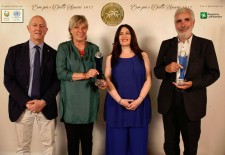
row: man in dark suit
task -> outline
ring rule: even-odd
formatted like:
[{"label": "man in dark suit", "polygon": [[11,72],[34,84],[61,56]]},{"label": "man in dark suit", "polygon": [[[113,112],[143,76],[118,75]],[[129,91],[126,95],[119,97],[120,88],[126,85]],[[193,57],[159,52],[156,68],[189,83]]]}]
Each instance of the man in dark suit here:
[{"label": "man in dark suit", "polygon": [[198,142],[200,137],[201,127],[201,120],[206,114],[206,103],[207,101],[206,88],[213,83],[220,77],[220,73],[215,51],[212,41],[192,35],[192,31],[195,22],[193,10],[186,8],[181,8],[176,11],[174,18],[175,18],[175,25],[178,35],[178,37],[171,38],[162,42],[154,71],[156,77],[162,80],[158,97],[158,110],[163,116],[164,131],[165,135],[164,150],[167,155],[180,155],[180,149],[179,145],[180,139],[180,132],[184,143],[184,155],[197,155]]},{"label": "man in dark suit", "polygon": [[56,73],[56,51],[45,43],[44,42],[44,38],[48,30],[46,22],[44,18],[39,15],[32,17],[27,28],[30,34],[30,38],[27,42],[10,47],[5,61],[4,74],[4,84],[9,93],[9,117],[12,122],[15,122],[16,132],[18,141],[17,154],[23,154],[30,155],[30,146],[32,138],[32,133],[34,120],[36,120],[41,136],[41,138],[44,155],[53,155],[55,151],[55,119],[57,116],[57,110],[56,97],[60,88]]}]

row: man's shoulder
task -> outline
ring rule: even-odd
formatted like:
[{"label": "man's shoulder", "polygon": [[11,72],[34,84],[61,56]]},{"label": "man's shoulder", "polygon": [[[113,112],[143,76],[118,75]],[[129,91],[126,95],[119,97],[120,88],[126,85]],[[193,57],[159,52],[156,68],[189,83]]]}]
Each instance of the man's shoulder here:
[{"label": "man's shoulder", "polygon": [[174,38],[170,38],[162,41],[161,46],[166,47],[164,46],[168,47],[176,45],[178,41],[177,37],[172,37]]},{"label": "man's shoulder", "polygon": [[14,45],[8,48],[13,49],[20,49],[27,45],[28,45],[28,41]]},{"label": "man's shoulder", "polygon": [[48,50],[46,51],[50,52],[56,53],[56,50],[52,47],[46,43],[44,43],[44,48],[43,46],[44,50]]},{"label": "man's shoulder", "polygon": [[196,40],[203,42],[213,42],[209,39],[205,38],[193,35],[193,39]]},{"label": "man's shoulder", "polygon": [[178,40],[178,38],[177,37],[173,37],[168,39],[163,40],[163,42],[170,42]]}]

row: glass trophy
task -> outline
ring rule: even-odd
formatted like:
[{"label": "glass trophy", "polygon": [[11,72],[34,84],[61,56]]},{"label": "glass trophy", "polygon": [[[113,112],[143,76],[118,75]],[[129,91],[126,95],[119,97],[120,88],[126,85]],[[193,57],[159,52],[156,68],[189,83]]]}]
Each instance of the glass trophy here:
[{"label": "glass trophy", "polygon": [[102,82],[103,77],[102,68],[103,56],[101,52],[97,52],[95,55],[96,69],[99,73],[97,76],[97,78],[95,82],[95,85],[100,86],[105,84]]},{"label": "glass trophy", "polygon": [[180,75],[177,81],[177,84],[181,86],[185,80],[185,76],[187,65],[188,56],[187,56],[185,51],[181,51],[179,55],[178,54],[178,58],[179,64],[183,66],[183,68],[180,68]]}]

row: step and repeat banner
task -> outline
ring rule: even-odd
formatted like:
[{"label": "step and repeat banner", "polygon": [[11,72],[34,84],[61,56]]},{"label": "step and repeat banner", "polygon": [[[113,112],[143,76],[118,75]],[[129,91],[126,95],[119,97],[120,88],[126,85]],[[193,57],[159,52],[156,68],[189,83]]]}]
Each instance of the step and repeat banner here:
[{"label": "step and repeat banner", "polygon": [[[174,24],[174,14],[177,8],[182,7],[187,7],[192,9],[195,14],[195,26],[193,32],[195,35],[212,40],[214,43],[221,73],[220,79],[214,84],[207,89],[208,95],[207,115],[202,121],[202,131],[201,138],[199,142],[199,155],[225,155],[225,150],[224,146],[225,140],[225,98],[224,94],[225,90],[225,45],[224,47],[225,39],[225,0],[128,0],[84,0],[86,1],[78,0],[34,0],[30,1],[26,0],[0,0],[0,39],[0,82],[1,101],[0,106],[0,136],[2,140],[0,142],[0,155],[14,155],[17,142],[13,123],[9,121],[8,114],[8,93],[3,84],[3,71],[5,58],[10,46],[24,42],[29,39],[29,34],[26,27],[31,17],[35,15],[41,15],[46,19],[48,27],[48,31],[44,41],[56,49],[60,43],[69,40],[68,26],[69,20],[73,15],[78,14],[85,15],[89,23],[88,35],[87,40],[97,44],[104,56],[104,64],[105,62],[105,57],[111,53],[115,32],[120,24],[128,24],[132,26],[136,33],[140,47],[148,53],[151,61],[151,68],[154,68],[160,45],[163,40],[168,39],[177,35]],[[150,91],[150,95],[152,100],[152,121],[149,126],[149,134],[148,155],[164,155],[163,149],[164,135],[161,115],[157,111],[157,105],[156,100],[161,80],[156,79],[152,73],[152,87]],[[101,99],[98,120],[95,124],[93,134],[93,155],[104,155],[105,135],[105,123],[103,118],[104,100],[106,92],[101,90]],[[57,155],[65,155],[67,150],[66,137],[63,124],[58,117],[57,122],[56,137]],[[31,151],[38,155],[41,154],[39,134],[35,124]],[[180,147],[183,148],[182,142]]]}]

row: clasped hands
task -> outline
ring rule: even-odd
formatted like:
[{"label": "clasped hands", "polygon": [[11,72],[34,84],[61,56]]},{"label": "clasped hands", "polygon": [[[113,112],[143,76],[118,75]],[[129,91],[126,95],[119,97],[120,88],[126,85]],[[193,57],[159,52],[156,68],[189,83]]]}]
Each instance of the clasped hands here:
[{"label": "clasped hands", "polygon": [[141,103],[143,101],[141,99],[137,98],[136,100],[132,99],[121,99],[119,102],[119,104],[128,110],[132,110],[132,111],[136,110]]},{"label": "clasped hands", "polygon": [[39,100],[35,99],[35,100],[28,101],[26,104],[26,108],[32,112],[34,113],[38,113],[42,111],[42,109],[46,106],[46,102],[43,100]]}]

